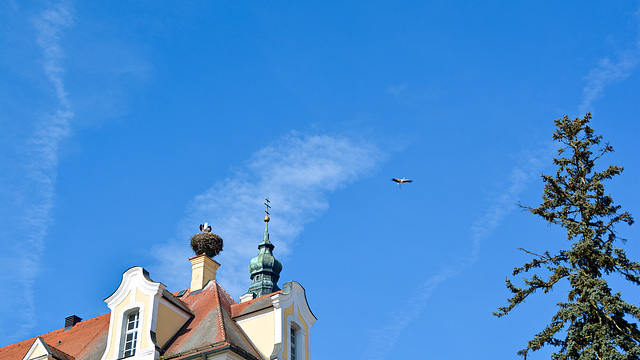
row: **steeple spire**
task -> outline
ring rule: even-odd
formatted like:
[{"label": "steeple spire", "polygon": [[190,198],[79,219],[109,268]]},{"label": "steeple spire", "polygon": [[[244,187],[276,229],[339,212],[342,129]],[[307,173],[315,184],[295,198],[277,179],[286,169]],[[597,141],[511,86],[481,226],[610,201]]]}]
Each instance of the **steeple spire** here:
[{"label": "steeple spire", "polygon": [[263,237],[263,241],[258,245],[259,253],[257,256],[251,259],[249,267],[250,276],[252,283],[249,288],[247,294],[253,294],[253,298],[258,297],[280,290],[277,284],[282,268],[282,264],[273,255],[274,245],[270,242],[268,230],[270,202],[268,196],[265,203],[266,209],[265,211],[266,215],[264,219],[265,225],[265,231]]}]

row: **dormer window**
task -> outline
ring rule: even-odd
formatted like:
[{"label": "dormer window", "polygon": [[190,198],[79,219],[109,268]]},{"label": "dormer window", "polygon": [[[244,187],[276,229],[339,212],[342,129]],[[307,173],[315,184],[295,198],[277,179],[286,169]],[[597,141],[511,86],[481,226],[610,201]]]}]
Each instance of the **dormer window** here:
[{"label": "dormer window", "polygon": [[158,359],[163,348],[181,328],[194,314],[187,305],[166,290],[163,284],[151,281],[148,274],[142,267],[134,267],[127,270],[123,275],[123,279],[116,291],[105,300],[111,312],[109,319],[109,328],[106,341],[106,346],[100,360],[114,360],[127,359],[150,360]]},{"label": "dormer window", "polygon": [[123,334],[123,341],[122,356],[123,358],[128,357],[135,355],[136,348],[138,335],[139,315],[139,311],[136,309],[135,311],[126,315],[125,320],[125,330]]}]

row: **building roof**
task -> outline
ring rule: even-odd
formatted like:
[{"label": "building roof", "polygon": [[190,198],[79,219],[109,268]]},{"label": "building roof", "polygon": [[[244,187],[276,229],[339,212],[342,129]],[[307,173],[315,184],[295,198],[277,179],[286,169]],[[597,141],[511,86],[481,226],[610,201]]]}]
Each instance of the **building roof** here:
[{"label": "building roof", "polygon": [[251,359],[265,359],[254,346],[237,324],[233,321],[231,307],[236,303],[227,292],[215,281],[211,281],[202,290],[192,293],[188,290],[180,299],[192,310],[195,315],[178,333],[165,352],[164,359],[184,359],[200,354],[212,352],[218,350],[229,349]]},{"label": "building roof", "polygon": [[60,350],[52,346],[47,346],[46,343],[44,345],[47,349],[54,359],[61,360],[75,360],[75,359],[72,355],[67,354]]},{"label": "building roof", "polygon": [[[247,359],[260,360],[266,360],[232,318],[232,306],[238,305],[216,281],[211,281],[202,289],[192,293],[188,290],[178,298],[173,295],[169,297],[170,301],[194,315],[169,343],[163,354],[164,359],[170,359],[181,360],[225,350],[232,351]],[[49,348],[53,356],[63,360],[100,360],[105,350],[109,328],[110,314],[108,313],[94,318],[79,322],[72,328],[66,331],[62,328],[40,336]],[[0,360],[22,360],[38,337],[34,337],[23,341],[0,348]]]},{"label": "building roof", "polygon": [[[109,313],[77,323],[69,331],[62,328],[40,336],[50,349],[53,356],[57,357],[61,360],[73,359],[80,360],[99,360],[101,357],[106,347],[110,314]],[[0,359],[7,360],[22,360],[38,337],[34,337],[29,339],[0,348]]]},{"label": "building roof", "polygon": [[232,314],[232,318],[236,319],[245,315],[251,314],[261,310],[273,307],[273,302],[271,298],[274,294],[282,293],[282,289],[273,293],[261,296],[248,301],[242,302],[231,306]]}]

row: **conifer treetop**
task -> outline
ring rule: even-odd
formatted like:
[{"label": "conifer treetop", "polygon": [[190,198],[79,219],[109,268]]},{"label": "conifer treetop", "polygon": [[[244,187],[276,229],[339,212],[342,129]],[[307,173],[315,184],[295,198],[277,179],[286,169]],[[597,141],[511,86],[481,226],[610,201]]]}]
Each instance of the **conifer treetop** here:
[{"label": "conifer treetop", "polygon": [[555,175],[542,175],[544,186],[542,203],[537,207],[520,206],[526,211],[542,217],[551,224],[559,225],[566,230],[569,247],[554,254],[547,252],[538,253],[521,249],[534,257],[531,261],[513,270],[512,275],[526,274],[534,270],[544,272],[544,276],[536,274],[523,278],[524,286],[518,287],[507,277],[506,285],[512,296],[506,305],[493,314],[499,317],[506,315],[529,296],[539,290],[548,293],[559,281],[568,281],[570,288],[566,301],[558,303],[558,310],[546,327],[529,341],[526,348],[517,352],[526,359],[529,353],[550,344],[558,349],[552,359],[640,359],[640,332],[637,325],[640,320],[640,308],[624,301],[619,292],[614,294],[604,276],[617,273],[634,285],[640,285],[640,264],[627,258],[624,248],[614,246],[627,241],[616,236],[615,227],[618,223],[634,224],[633,217],[615,204],[611,196],[606,194],[603,182],[622,173],[623,167],[609,165],[604,171],[596,171],[596,162],[614,149],[607,143],[599,147],[603,136],[597,135],[588,125],[592,117],[588,112],[585,117],[571,120],[568,116],[555,120],[556,131],[552,138],[562,145],[553,161],[557,168]]}]

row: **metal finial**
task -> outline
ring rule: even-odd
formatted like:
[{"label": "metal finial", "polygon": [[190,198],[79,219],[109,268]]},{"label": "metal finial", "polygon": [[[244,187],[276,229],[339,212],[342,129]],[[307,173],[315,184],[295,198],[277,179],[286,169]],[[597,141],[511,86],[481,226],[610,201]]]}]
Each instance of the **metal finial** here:
[{"label": "metal finial", "polygon": [[267,201],[263,204],[266,206],[266,210],[265,211],[266,215],[264,219],[265,222],[269,222],[270,221],[269,214],[269,209],[271,208],[269,204],[270,203],[269,198],[268,196],[265,200]]}]

